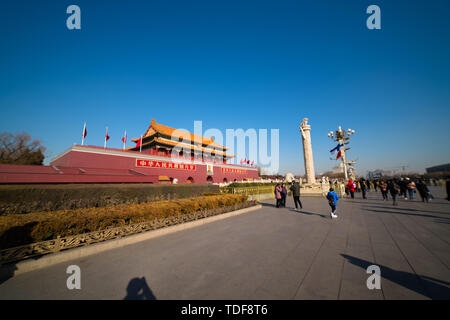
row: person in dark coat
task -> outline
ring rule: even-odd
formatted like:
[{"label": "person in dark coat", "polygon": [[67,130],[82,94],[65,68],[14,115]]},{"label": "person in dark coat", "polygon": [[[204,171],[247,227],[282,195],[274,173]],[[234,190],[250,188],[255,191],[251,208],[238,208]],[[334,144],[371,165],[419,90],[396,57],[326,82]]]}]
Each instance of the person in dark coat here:
[{"label": "person in dark coat", "polygon": [[282,195],[281,205],[282,207],[286,207],[286,202],[287,192],[288,194],[286,187],[286,186],[283,182],[282,186],[282,190],[281,197]]},{"label": "person in dark coat", "polygon": [[429,198],[429,190],[425,183],[421,180],[419,180],[416,185],[416,188],[419,194],[422,199],[422,202],[427,202],[428,204]]},{"label": "person in dark coat", "polygon": [[405,179],[403,177],[399,182],[400,191],[399,196],[403,196],[406,201],[408,199],[407,192],[407,183]]},{"label": "person in dark coat", "polygon": [[371,189],[370,180],[367,180],[365,181],[367,189],[370,193]]},{"label": "person in dark coat", "polygon": [[393,206],[398,205],[397,198],[398,192],[399,194],[400,189],[397,184],[393,180],[389,180],[387,184],[387,188],[391,195],[393,200]]},{"label": "person in dark coat", "polygon": [[375,192],[377,192],[378,182],[375,180],[373,180],[373,183]]},{"label": "person in dark coat", "polygon": [[450,200],[450,176],[447,176],[446,186],[447,198],[446,198],[449,202]]},{"label": "person in dark coat", "polygon": [[366,182],[364,178],[361,178],[360,181],[360,186],[362,194],[363,199],[367,199],[366,196]]},{"label": "person in dark coat", "polygon": [[298,181],[293,181],[295,182],[291,185],[290,189],[292,193],[296,210],[297,211],[298,211],[298,207],[299,205],[302,210],[302,204],[300,200],[300,185]]}]

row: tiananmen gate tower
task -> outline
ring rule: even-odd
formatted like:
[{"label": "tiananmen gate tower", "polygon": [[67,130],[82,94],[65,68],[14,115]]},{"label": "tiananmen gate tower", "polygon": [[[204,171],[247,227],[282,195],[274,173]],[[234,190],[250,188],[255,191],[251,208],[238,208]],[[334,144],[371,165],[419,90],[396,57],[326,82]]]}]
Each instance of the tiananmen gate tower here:
[{"label": "tiananmen gate tower", "polygon": [[179,130],[157,123],[152,119],[151,123],[142,138],[130,139],[137,144],[125,150],[92,146],[74,145],[59,155],[52,159],[49,166],[37,166],[4,164],[0,165],[0,183],[5,184],[36,183],[181,183],[212,183],[227,182],[258,179],[258,170],[254,167],[238,165],[228,163],[230,159],[236,156],[227,152],[227,148],[218,144],[212,139]]}]

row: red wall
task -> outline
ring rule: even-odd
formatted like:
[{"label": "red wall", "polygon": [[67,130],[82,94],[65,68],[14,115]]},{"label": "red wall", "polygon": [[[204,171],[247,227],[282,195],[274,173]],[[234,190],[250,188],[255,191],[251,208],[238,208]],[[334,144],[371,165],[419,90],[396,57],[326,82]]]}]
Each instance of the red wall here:
[{"label": "red wall", "polygon": [[[206,164],[195,164],[196,168],[195,171],[176,169],[148,168],[136,167],[136,159],[147,159],[140,156],[137,151],[135,156],[132,152],[123,152],[124,155],[131,155],[131,157],[113,155],[102,149],[98,150],[99,153],[93,153],[97,151],[90,148],[91,152],[78,151],[89,149],[77,146],[78,147],[69,151],[69,152],[52,162],[51,165],[56,166],[83,168],[123,169],[130,169],[146,175],[167,176],[170,178],[177,178],[179,183],[185,183],[190,176],[194,179],[194,183],[203,183],[207,182],[207,173]],[[225,166],[246,170],[246,174],[228,173],[222,173],[221,165],[217,164],[213,164],[213,182],[223,182],[225,177],[228,182],[236,180],[242,180],[245,178],[258,178],[258,173],[256,169],[248,167],[232,165]],[[162,158],[161,161],[170,162],[170,158]]]}]

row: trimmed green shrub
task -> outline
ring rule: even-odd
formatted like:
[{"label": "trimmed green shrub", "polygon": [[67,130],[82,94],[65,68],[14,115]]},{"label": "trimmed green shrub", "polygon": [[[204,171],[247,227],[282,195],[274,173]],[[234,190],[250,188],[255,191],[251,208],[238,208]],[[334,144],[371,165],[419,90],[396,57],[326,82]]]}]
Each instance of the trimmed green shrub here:
[{"label": "trimmed green shrub", "polygon": [[151,201],[168,200],[199,196],[205,193],[219,193],[220,189],[217,185],[207,184],[182,184],[178,185],[168,184],[72,184],[68,185],[6,185],[0,186],[0,215],[15,214],[20,214],[38,211],[50,211],[112,206],[123,204],[137,204]]}]

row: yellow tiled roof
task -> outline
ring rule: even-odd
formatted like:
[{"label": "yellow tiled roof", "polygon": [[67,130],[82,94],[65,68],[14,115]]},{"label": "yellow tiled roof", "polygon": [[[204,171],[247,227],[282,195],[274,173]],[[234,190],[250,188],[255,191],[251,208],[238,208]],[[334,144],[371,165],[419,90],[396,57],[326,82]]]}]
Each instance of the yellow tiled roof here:
[{"label": "yellow tiled roof", "polygon": [[[220,145],[214,142],[213,138],[208,138],[201,136],[182,130],[180,130],[160,124],[156,123],[154,118],[143,136],[143,138],[153,136],[152,129],[156,132],[160,133],[167,136],[172,136],[175,131],[182,132],[180,136],[184,139],[189,139],[187,140],[195,142],[202,143],[202,145],[207,145],[213,147],[219,148],[223,150],[227,150],[228,148]],[[132,139],[130,140],[136,143],[140,138]]]},{"label": "yellow tiled roof", "polygon": [[[160,144],[164,144],[172,146],[181,146],[187,149],[195,150],[196,151],[200,151],[204,153],[213,153],[216,155],[226,156],[228,158],[236,157],[235,155],[231,155],[224,152],[220,150],[211,149],[203,147],[200,147],[189,144],[179,142],[160,138],[153,138],[153,139],[146,142],[141,145],[143,146],[148,145],[154,142],[156,142]],[[138,147],[134,146],[136,147],[131,147],[126,150],[132,150],[138,148]]]}]

